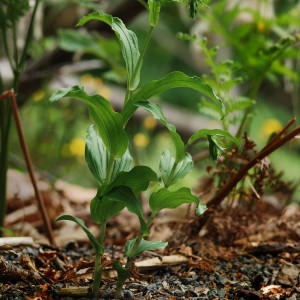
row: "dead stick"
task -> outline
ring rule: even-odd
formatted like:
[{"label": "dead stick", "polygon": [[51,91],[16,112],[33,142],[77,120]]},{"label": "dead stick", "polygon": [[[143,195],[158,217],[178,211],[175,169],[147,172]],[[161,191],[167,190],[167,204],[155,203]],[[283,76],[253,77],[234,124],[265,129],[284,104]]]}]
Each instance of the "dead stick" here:
[{"label": "dead stick", "polygon": [[5,97],[7,97],[11,100],[12,110],[16,125],[20,143],[23,152],[27,167],[30,178],[33,186],[36,198],[38,203],[39,209],[41,213],[48,237],[50,243],[55,246],[56,245],[54,239],[53,233],[49,217],[40,193],[37,186],[36,180],[34,174],[32,163],[28,149],[26,143],[21,123],[19,114],[16,100],[15,95],[13,91],[7,91],[1,95],[0,100]]},{"label": "dead stick", "polygon": [[[199,220],[198,229],[201,229],[205,224],[208,219],[213,213],[218,205],[223,201],[230,192],[236,185],[247,173],[255,164],[273,152],[292,139],[297,135],[300,134],[300,126],[298,126],[282,138],[278,140],[276,136],[265,148],[264,148],[249,162],[233,176],[227,184],[207,203],[207,210],[201,215]],[[282,131],[278,135],[282,136]],[[287,129],[287,125],[285,128]]]}]

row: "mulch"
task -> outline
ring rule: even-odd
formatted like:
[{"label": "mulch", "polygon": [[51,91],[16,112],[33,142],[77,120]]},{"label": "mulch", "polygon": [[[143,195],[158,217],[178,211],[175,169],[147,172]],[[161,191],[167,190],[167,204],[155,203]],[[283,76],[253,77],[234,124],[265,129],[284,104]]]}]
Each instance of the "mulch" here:
[{"label": "mulch", "polygon": [[[300,299],[300,210],[298,204],[280,205],[280,197],[273,197],[259,200],[250,206],[245,205],[225,205],[213,215],[204,227],[198,228],[198,219],[194,217],[189,206],[183,206],[176,210],[162,212],[151,228],[150,239],[168,241],[169,245],[166,249],[154,252],[148,251],[137,258],[135,266],[131,269],[132,276],[126,283],[123,290],[122,299],[292,299]],[[88,205],[93,191],[61,182],[50,186],[41,180],[40,187],[51,217],[57,246],[50,245],[47,239],[34,199],[25,177],[18,177],[18,190],[25,194],[19,193],[17,198],[12,186],[8,193],[8,210],[5,227],[10,229],[18,236],[25,236],[25,238],[0,239],[0,299],[91,299],[90,294],[94,261],[93,252],[86,238],[75,224],[68,222],[54,223],[56,216],[64,212],[83,218],[90,229],[96,233],[98,228],[89,219]],[[99,294],[99,299],[113,299],[117,280],[112,264],[117,259],[124,263],[123,247],[126,240],[134,237],[138,228],[138,221],[124,210],[108,224],[104,260],[105,268]],[[12,172],[10,176],[14,179],[22,174]]]}]

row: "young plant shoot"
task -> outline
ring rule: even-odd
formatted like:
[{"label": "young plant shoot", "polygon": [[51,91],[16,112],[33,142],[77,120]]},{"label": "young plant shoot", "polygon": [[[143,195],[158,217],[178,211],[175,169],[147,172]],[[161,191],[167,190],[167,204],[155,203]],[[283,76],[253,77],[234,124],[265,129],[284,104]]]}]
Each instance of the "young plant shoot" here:
[{"label": "young plant shoot", "polygon": [[[199,200],[187,186],[174,191],[169,188],[189,173],[193,167],[193,160],[187,149],[200,139],[208,138],[210,155],[214,160],[223,149],[225,141],[231,141],[240,147],[238,140],[226,131],[201,129],[192,135],[185,145],[175,127],[167,121],[159,105],[151,102],[150,98],[158,93],[175,88],[185,88],[194,89],[206,97],[223,117],[225,109],[222,101],[210,86],[198,77],[190,77],[179,71],[173,72],[160,79],[151,81],[142,86],[139,85],[143,58],[153,31],[158,22],[162,3],[171,1],[163,0],[159,1],[148,0],[149,16],[149,30],[140,53],[137,35],[127,28],[121,20],[108,14],[94,12],[80,19],[78,26],[82,26],[90,21],[98,21],[107,23],[115,33],[120,45],[127,72],[127,83],[124,104],[121,112],[116,112],[105,98],[99,95],[88,95],[81,86],[77,86],[61,89],[54,93],[50,100],[55,101],[65,97],[80,99],[89,106],[89,112],[95,124],[88,128],[86,141],[85,156],[88,167],[98,182],[98,190],[96,195],[91,201],[90,208],[92,220],[98,224],[100,232],[98,238],[92,234],[81,219],[68,215],[61,216],[56,220],[70,220],[77,223],[86,233],[95,251],[95,266],[93,280],[93,296],[97,297],[104,265],[100,262],[104,249],[104,239],[107,222],[113,217],[122,211],[125,207],[139,218],[140,226],[139,233],[134,239],[126,241],[125,252],[128,261],[123,267],[118,260],[113,263],[118,275],[118,281],[115,296],[116,300],[120,298],[124,283],[131,275],[130,269],[136,257],[144,251],[161,249],[167,247],[167,242],[159,241],[150,241],[145,239],[150,233],[149,228],[155,217],[162,209],[173,209],[185,203],[193,203],[197,206],[196,213],[201,214],[204,208],[199,204]],[[158,174],[149,166],[141,165],[133,165],[133,159],[129,150],[129,138],[125,130],[128,122],[139,107],[147,111],[167,128],[175,147],[174,155],[169,149],[165,149],[161,155]],[[151,182],[156,182],[156,189],[151,191],[149,202],[151,213],[147,219],[143,214],[142,205],[138,195],[148,189]],[[194,10],[196,6],[191,4],[200,2],[190,0],[190,7]]]}]

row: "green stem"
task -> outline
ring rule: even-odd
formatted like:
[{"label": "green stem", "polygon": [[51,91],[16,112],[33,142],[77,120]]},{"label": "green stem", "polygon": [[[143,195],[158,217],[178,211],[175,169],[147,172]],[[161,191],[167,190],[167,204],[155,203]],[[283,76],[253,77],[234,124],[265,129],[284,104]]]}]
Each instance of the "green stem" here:
[{"label": "green stem", "polygon": [[171,185],[174,173],[178,164],[176,161],[174,163],[171,171],[167,181],[165,184],[166,189],[167,188]]},{"label": "green stem", "polygon": [[105,183],[108,184],[106,183],[110,183],[112,175],[113,169],[115,158],[115,156],[111,154],[110,157],[107,170],[106,175]]},{"label": "green stem", "polygon": [[[100,288],[101,279],[102,275],[103,265],[101,265],[102,257],[102,253],[98,253],[96,250],[95,256],[94,273],[93,284],[92,289],[94,298],[96,299],[98,294],[99,286]],[[101,246],[104,246],[104,240],[107,222],[102,222],[100,225],[99,242]]]},{"label": "green stem", "polygon": [[[127,263],[126,261],[125,269],[130,270],[133,262],[136,256],[137,250],[140,244],[143,237],[143,236],[142,232],[140,232],[127,258]],[[115,299],[120,299],[123,286],[127,278],[118,278],[118,280],[115,295]],[[148,227],[152,224],[153,220],[156,215],[157,214],[152,212],[151,216],[149,218],[146,223]]]}]

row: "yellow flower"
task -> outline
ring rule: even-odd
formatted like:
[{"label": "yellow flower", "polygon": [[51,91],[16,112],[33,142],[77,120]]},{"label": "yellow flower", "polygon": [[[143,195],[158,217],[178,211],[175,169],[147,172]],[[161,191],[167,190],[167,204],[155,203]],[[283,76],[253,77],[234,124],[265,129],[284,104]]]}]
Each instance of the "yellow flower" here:
[{"label": "yellow flower", "polygon": [[97,93],[106,99],[110,99],[111,95],[111,89],[106,86],[102,86],[100,89],[99,88]]},{"label": "yellow flower", "polygon": [[150,129],[154,129],[156,126],[157,122],[152,116],[148,116],[144,119],[143,123],[145,127],[145,128]]},{"label": "yellow flower", "polygon": [[265,22],[262,21],[258,21],[257,26],[257,28],[258,32],[263,33],[267,31],[267,27]]},{"label": "yellow flower", "polygon": [[134,144],[138,147],[143,148],[147,147],[147,145],[148,145],[150,141],[148,136],[144,134],[140,133],[138,133],[134,135],[133,140]]},{"label": "yellow flower", "polygon": [[86,74],[82,75],[80,79],[80,83],[83,85],[87,85],[89,86],[93,80],[95,78],[90,74]]},{"label": "yellow flower", "polygon": [[40,89],[41,90],[38,90],[32,95],[33,101],[37,102],[41,101],[44,97],[45,96],[45,92],[44,91]]},{"label": "yellow flower", "polygon": [[79,158],[84,156],[85,150],[85,140],[81,138],[75,138],[70,142],[69,146],[70,154]]},{"label": "yellow flower", "polygon": [[268,119],[263,123],[261,131],[264,136],[268,136],[268,137],[273,133],[279,132],[279,131],[283,129],[283,127],[281,123],[276,119]]},{"label": "yellow flower", "polygon": [[108,87],[104,85],[103,81],[101,78],[95,77],[90,74],[85,74],[80,77],[80,82],[86,89],[90,90],[90,92],[99,94],[100,95],[107,99],[109,99],[111,96],[111,91]]}]

